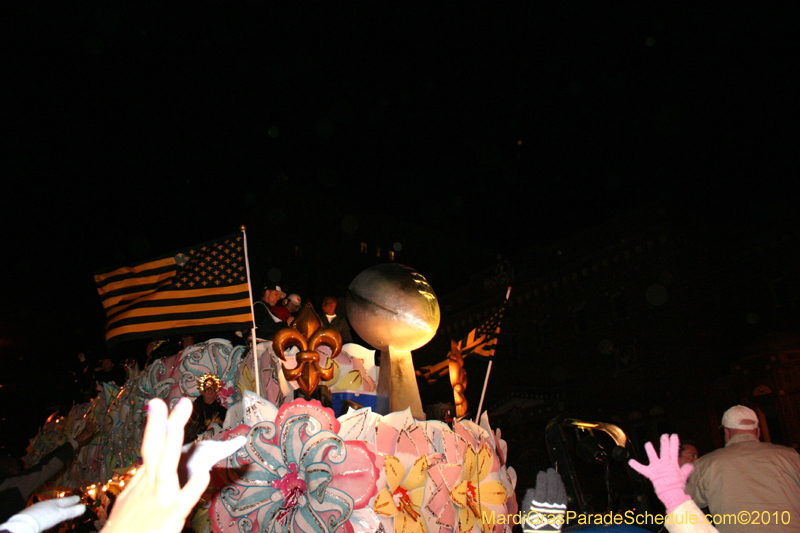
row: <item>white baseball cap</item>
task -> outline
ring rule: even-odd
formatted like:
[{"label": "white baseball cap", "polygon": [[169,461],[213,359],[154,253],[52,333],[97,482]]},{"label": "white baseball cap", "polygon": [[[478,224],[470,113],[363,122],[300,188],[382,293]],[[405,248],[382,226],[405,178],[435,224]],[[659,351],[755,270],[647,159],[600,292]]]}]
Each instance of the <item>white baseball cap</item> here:
[{"label": "white baseball cap", "polygon": [[737,405],[729,409],[723,414],[721,427],[732,429],[756,429],[759,425],[758,415],[751,409],[745,406]]},{"label": "white baseball cap", "polygon": [[269,290],[269,291],[273,291],[277,292],[281,294],[280,298],[282,298],[286,297],[286,293],[282,290],[280,286],[270,284],[265,286],[262,292],[263,293]]}]

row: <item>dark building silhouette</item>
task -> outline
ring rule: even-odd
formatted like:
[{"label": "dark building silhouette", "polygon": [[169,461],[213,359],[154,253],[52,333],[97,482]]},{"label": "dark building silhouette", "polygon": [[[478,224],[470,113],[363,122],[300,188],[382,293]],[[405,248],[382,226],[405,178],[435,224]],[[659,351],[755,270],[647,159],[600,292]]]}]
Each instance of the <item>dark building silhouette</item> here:
[{"label": "dark building silhouette", "polygon": [[[797,303],[800,296],[800,232],[796,225],[766,221],[759,227],[736,227],[684,217],[664,209],[655,208],[624,215],[552,245],[523,251],[507,260],[513,266],[512,293],[506,312],[485,403],[493,427],[500,427],[509,442],[509,464],[532,474],[549,463],[544,447],[544,426],[559,412],[566,409],[573,417],[614,423],[623,428],[639,449],[648,440],[655,440],[662,432],[675,432],[698,442],[702,454],[722,445],[718,419],[727,407],[741,403],[760,408],[768,439],[791,446],[800,447],[800,315]],[[443,359],[450,339],[459,339],[493,314],[501,305],[507,289],[493,282],[493,266],[474,276],[471,283],[439,298],[444,313],[438,336],[425,350],[426,360]],[[468,362],[470,411],[475,414],[487,364],[473,359]]]}]

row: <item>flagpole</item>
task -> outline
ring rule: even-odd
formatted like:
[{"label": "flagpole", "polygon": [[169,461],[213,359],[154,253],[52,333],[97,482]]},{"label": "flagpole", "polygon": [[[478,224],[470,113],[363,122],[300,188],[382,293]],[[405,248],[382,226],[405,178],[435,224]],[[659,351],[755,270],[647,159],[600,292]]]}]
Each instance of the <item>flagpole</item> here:
[{"label": "flagpole", "polygon": [[246,230],[245,225],[241,225],[240,229],[243,235],[245,264],[251,311],[251,315],[253,326],[251,330],[251,338],[255,380],[256,394],[263,397],[260,384],[261,378],[260,373],[258,353],[256,343],[256,333],[252,287],[250,276]]},{"label": "flagpole", "polygon": [[[493,357],[489,362],[485,378],[482,392],[477,412],[476,413],[475,423],[479,424],[480,415],[486,392],[488,384],[488,380],[491,372],[493,361]],[[508,286],[507,293],[505,299],[507,303],[510,296],[512,287]]]}]

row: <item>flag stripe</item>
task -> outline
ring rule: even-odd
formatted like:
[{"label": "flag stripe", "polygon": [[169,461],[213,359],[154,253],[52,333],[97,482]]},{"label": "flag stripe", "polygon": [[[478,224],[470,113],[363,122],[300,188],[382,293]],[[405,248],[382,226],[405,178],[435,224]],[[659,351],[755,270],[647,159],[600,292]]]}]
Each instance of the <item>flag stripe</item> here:
[{"label": "flag stripe", "polygon": [[169,312],[156,313],[148,315],[128,317],[123,317],[108,326],[109,333],[113,332],[118,329],[123,329],[127,326],[152,323],[173,321],[177,322],[195,319],[213,318],[215,316],[223,317],[234,316],[241,314],[249,309],[249,301],[246,307],[240,303],[240,305],[227,309],[216,309],[200,311],[180,308],[171,308]]},{"label": "flag stripe", "polygon": [[463,346],[461,346],[461,342],[459,343],[459,347],[461,351],[468,350],[472,349],[480,344],[486,339],[486,335],[480,335],[476,340],[475,335],[475,330],[470,332]]},{"label": "flag stripe", "polygon": [[494,340],[488,342],[482,346],[478,347],[472,353],[478,354],[486,357],[494,355],[495,349],[497,345],[497,339],[492,339]]},{"label": "flag stripe", "polygon": [[98,284],[98,292],[102,298],[107,298],[114,295],[124,293],[116,291],[122,291],[126,289],[130,289],[137,290],[135,288],[158,284],[161,280],[174,276],[177,270],[177,267],[173,260],[172,266],[164,267],[158,269],[148,270],[146,274],[142,274],[140,277],[109,281],[103,284]]},{"label": "flag stripe", "polygon": [[221,310],[240,308],[247,306],[249,309],[249,298],[244,300],[228,301],[219,301],[208,303],[199,303],[191,304],[183,301],[178,305],[170,305],[142,307],[128,310],[109,319],[106,326],[110,328],[121,321],[143,317],[154,317],[176,313],[189,313],[194,312],[201,313],[207,311]]},{"label": "flag stripe", "polygon": [[121,302],[119,306],[107,309],[107,316],[111,318],[124,311],[141,307],[163,305],[172,305],[177,302],[184,301],[188,298],[199,303],[228,300],[239,297],[249,298],[249,293],[246,283],[229,287],[215,287],[211,289],[177,290],[166,289],[158,292],[143,293],[132,301]]},{"label": "flag stripe", "polygon": [[[250,310],[248,306],[245,313],[236,314],[225,317],[204,317],[206,318],[191,317],[175,320],[166,327],[158,331],[169,331],[188,326],[207,325],[230,325],[225,329],[250,328],[252,324]],[[114,336],[135,333],[150,332],[155,331],[153,327],[154,323],[144,323],[142,324],[131,324],[114,330]],[[165,322],[164,326],[168,325]]]},{"label": "flag stripe", "polygon": [[113,315],[126,309],[137,301],[145,299],[148,299],[159,290],[170,284],[172,280],[164,280],[153,288],[140,292],[130,293],[119,299],[114,299],[113,302],[109,302],[107,306],[104,307],[108,316]]},{"label": "flag stripe", "polygon": [[108,272],[95,274],[94,278],[98,286],[111,282],[117,281],[117,279],[126,279],[140,276],[145,271],[153,269],[153,270],[169,266],[175,266],[174,256],[168,256],[166,257],[148,261],[132,267],[124,267]]},{"label": "flag stripe", "polygon": [[119,308],[108,311],[108,317],[112,318],[120,313],[130,310],[138,309],[148,307],[162,307],[185,304],[189,299],[194,303],[206,303],[228,301],[234,299],[249,299],[249,292],[246,285],[235,285],[237,286],[209,289],[199,289],[191,292],[191,298],[182,298],[181,295],[191,291],[174,291],[166,290],[159,292],[152,293],[137,299],[126,306],[120,306]]},{"label": "flag stripe", "polygon": [[108,312],[119,304],[124,304],[128,301],[137,299],[142,296],[153,293],[170,282],[175,275],[173,272],[171,275],[165,278],[161,279],[154,283],[149,283],[136,286],[131,286],[117,291],[113,294],[108,294],[101,297],[104,307]]}]

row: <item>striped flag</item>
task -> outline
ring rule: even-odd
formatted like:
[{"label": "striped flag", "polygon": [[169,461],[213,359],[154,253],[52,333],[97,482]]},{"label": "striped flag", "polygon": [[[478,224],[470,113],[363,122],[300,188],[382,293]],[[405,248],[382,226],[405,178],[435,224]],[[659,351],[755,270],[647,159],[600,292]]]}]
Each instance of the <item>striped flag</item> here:
[{"label": "striped flag", "polygon": [[241,329],[251,329],[252,317],[242,234],[234,234],[135,265],[96,273],[94,279],[107,316],[106,341],[110,345],[127,340],[149,338],[172,334]]},{"label": "striped flag", "polygon": [[458,347],[463,357],[473,354],[484,357],[490,357],[494,356],[500,330],[500,324],[505,308],[505,302],[497,313],[496,313],[480,326],[471,331],[462,339],[458,343]]}]

